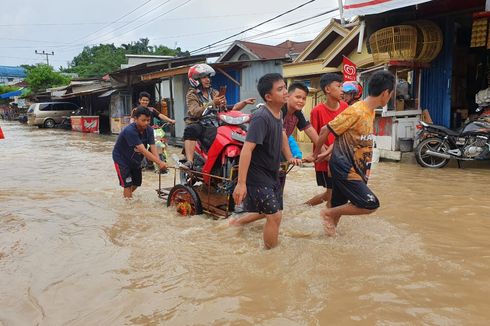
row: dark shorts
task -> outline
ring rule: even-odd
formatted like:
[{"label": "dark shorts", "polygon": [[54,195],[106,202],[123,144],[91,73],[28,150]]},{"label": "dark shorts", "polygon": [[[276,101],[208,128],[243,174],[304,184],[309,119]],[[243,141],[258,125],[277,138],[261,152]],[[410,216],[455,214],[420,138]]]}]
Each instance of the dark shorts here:
[{"label": "dark shorts", "polygon": [[183,137],[184,140],[191,140],[195,141],[201,139],[203,132],[203,126],[198,123],[193,123],[188,125],[187,125],[184,130]]},{"label": "dark shorts", "polygon": [[316,171],[316,177],[317,185],[325,188],[332,189],[332,178],[328,176],[328,172],[324,171]]},{"label": "dark shorts", "polygon": [[244,201],[244,210],[247,212],[252,212],[269,215],[274,214],[283,209],[283,201],[281,187],[279,184],[274,186],[259,186],[247,185],[247,194]]},{"label": "dark shorts", "polygon": [[124,188],[127,188],[133,186],[137,186],[137,187],[141,186],[142,182],[142,169],[140,168],[131,168],[115,163],[114,163],[117,174],[119,180],[119,184]]},{"label": "dark shorts", "polygon": [[377,209],[380,205],[379,201],[375,194],[368,188],[367,184],[362,181],[356,180],[348,180],[337,178],[332,178],[332,198],[331,203],[332,207],[336,207],[345,204],[349,201],[355,206],[359,208],[370,209],[370,210]]}]

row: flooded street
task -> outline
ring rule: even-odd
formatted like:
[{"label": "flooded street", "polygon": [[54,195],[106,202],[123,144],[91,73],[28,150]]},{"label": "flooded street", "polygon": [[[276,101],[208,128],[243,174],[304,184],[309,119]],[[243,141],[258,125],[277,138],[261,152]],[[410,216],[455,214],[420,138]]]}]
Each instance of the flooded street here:
[{"label": "flooded street", "polygon": [[[370,185],[380,199],[381,207],[374,215],[366,217],[345,217],[340,223],[337,238],[325,238],[319,215],[320,207],[309,208],[300,204],[318,192],[312,168],[295,168],[288,176],[285,193],[285,208],[278,249],[268,251],[262,249],[262,221],[243,228],[230,228],[226,220],[215,220],[202,216],[183,218],[170,211],[156,195],[158,176],[152,172],[144,172],[143,184],[131,202],[123,200],[111,157],[115,137],[33,128],[14,123],[1,123],[6,139],[0,142],[0,325],[388,325],[488,325],[490,318],[488,307],[490,288],[490,204],[489,199],[490,163],[459,170],[452,165],[440,170],[424,169],[414,164],[379,163],[373,169]],[[166,174],[163,182],[169,186],[174,179]]]}]

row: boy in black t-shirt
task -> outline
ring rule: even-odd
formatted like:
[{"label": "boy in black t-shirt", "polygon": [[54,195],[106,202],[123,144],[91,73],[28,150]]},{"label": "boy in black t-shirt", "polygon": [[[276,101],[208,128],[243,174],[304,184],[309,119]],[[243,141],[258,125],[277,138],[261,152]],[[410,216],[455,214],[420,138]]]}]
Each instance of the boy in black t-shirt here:
[{"label": "boy in black t-shirt", "polygon": [[236,220],[230,220],[231,225],[242,225],[266,217],[266,222],[263,233],[264,244],[267,250],[277,246],[278,240],[279,226],[281,221],[283,208],[282,193],[279,181],[279,173],[282,150],[289,162],[300,165],[300,160],[292,158],[290,151],[286,151],[284,147],[289,145],[283,142],[283,129],[281,115],[281,107],[286,103],[288,94],[283,77],[279,73],[267,74],[260,78],[257,87],[261,96],[267,104],[261,106],[254,114],[251,120],[245,143],[242,149],[240,157],[237,185],[233,194],[235,204],[239,205],[244,201],[244,210],[251,213]]}]

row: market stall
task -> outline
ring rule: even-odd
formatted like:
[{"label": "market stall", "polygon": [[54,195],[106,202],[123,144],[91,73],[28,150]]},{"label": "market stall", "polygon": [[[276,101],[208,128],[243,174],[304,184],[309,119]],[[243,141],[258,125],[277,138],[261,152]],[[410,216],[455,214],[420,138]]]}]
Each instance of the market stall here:
[{"label": "market stall", "polygon": [[369,43],[375,64],[373,68],[360,72],[360,78],[365,86],[367,80],[372,73],[382,69],[391,71],[396,76],[396,85],[392,98],[386,107],[378,110],[375,122],[376,145],[384,157],[399,159],[402,151],[412,151],[417,125],[422,116],[421,100],[421,83],[423,70],[430,67],[430,62],[440,53],[442,46],[442,32],[436,24],[428,21],[415,21],[406,24],[386,27],[378,30],[370,36]]},{"label": "market stall", "polygon": [[111,115],[110,124],[111,133],[115,134],[119,134],[124,127],[130,123],[130,111],[132,107],[132,102],[130,93],[120,92],[115,92],[111,94],[110,105],[110,117]]}]

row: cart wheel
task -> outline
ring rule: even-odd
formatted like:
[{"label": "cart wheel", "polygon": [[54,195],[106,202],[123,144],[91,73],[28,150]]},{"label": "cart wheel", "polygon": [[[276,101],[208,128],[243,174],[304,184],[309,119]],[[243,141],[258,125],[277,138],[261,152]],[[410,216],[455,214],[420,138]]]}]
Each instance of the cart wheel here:
[{"label": "cart wheel", "polygon": [[170,206],[175,207],[177,212],[182,215],[185,216],[199,215],[202,214],[202,208],[200,200],[198,195],[195,190],[191,187],[184,185],[178,184],[170,190],[167,201],[167,206],[170,207]]}]

